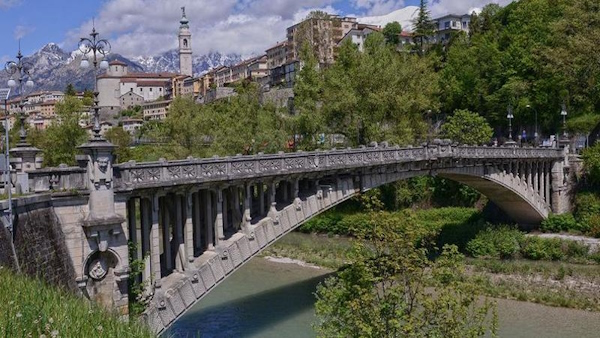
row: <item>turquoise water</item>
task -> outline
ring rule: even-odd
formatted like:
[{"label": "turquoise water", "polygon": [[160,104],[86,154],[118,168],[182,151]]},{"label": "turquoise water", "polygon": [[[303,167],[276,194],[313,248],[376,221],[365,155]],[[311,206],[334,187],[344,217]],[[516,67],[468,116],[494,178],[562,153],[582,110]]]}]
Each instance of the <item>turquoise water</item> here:
[{"label": "turquoise water", "polygon": [[[317,284],[328,275],[328,271],[305,267],[294,264],[275,263],[262,258],[254,258],[221,284],[173,325],[163,337],[234,337],[289,338],[316,337],[311,325],[314,321],[314,292]],[[577,310],[549,307],[530,303],[498,299],[499,337],[600,337],[600,314]]]}]

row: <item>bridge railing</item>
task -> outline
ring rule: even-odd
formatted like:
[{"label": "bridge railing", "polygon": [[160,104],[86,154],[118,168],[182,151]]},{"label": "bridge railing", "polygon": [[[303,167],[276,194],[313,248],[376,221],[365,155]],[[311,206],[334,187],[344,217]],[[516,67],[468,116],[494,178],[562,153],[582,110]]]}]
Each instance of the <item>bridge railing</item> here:
[{"label": "bridge railing", "polygon": [[38,169],[37,170],[28,172],[29,188],[30,192],[59,191],[74,191],[87,190],[87,173],[86,168],[78,167],[71,167],[64,165],[58,167]]},{"label": "bridge railing", "polygon": [[456,146],[449,145],[428,145],[421,147],[377,147],[345,149],[336,149],[325,151],[302,152],[225,157],[218,157],[199,159],[191,158],[184,160],[137,163],[132,161],[114,166],[115,186],[117,190],[129,190],[173,185],[223,181],[235,179],[257,178],[278,175],[285,175],[342,169],[348,169],[375,166],[384,164],[414,162],[433,160],[442,157],[450,157],[460,159],[480,159],[484,158],[497,159],[523,159],[560,158],[564,155],[561,149]]}]

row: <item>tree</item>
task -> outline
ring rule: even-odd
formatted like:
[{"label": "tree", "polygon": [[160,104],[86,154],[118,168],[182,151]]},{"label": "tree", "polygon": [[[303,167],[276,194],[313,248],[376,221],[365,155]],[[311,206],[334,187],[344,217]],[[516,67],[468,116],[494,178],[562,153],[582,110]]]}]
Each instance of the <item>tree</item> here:
[{"label": "tree", "polygon": [[319,337],[470,337],[483,336],[489,331],[495,334],[496,324],[495,305],[487,300],[481,303],[479,297],[480,289],[465,278],[462,257],[455,246],[445,246],[435,262],[427,257],[433,252],[427,249],[426,240],[431,234],[415,224],[409,216],[408,223],[402,223],[398,220],[375,213],[359,234],[354,246],[354,258],[352,264],[340,270],[338,274],[329,278],[317,288],[316,314],[319,320],[316,326]]},{"label": "tree", "polygon": [[421,56],[424,51],[424,42],[430,38],[433,34],[435,30],[435,26],[431,18],[428,8],[427,0],[420,0],[418,14],[413,23],[414,25],[413,39],[419,47],[418,51]]},{"label": "tree", "polygon": [[382,32],[384,36],[387,43],[393,46],[397,46],[399,44],[400,40],[400,35],[402,31],[402,28],[399,22],[396,21],[386,24]]},{"label": "tree", "polygon": [[66,88],[64,94],[67,96],[75,96],[76,94],[76,92],[72,83],[69,83]]},{"label": "tree", "polygon": [[600,142],[591,147],[584,151],[582,156],[584,161],[584,168],[586,172],[586,176],[588,181],[591,185],[596,187],[600,186]]},{"label": "tree", "polygon": [[475,145],[479,145],[488,143],[492,137],[493,131],[485,118],[468,110],[456,110],[453,116],[449,117],[446,123],[442,124],[442,132],[443,136],[461,144]]},{"label": "tree", "polygon": [[40,137],[36,137],[39,143],[35,145],[41,149],[43,153],[44,161],[44,166],[57,166],[62,163],[72,165],[76,164],[75,156],[78,152],[77,147],[85,142],[87,135],[85,129],[81,128],[79,124],[80,115],[83,107],[81,101],[74,96],[65,96],[64,100],[56,104],[56,108],[57,118],[46,130],[41,133]]},{"label": "tree", "polygon": [[118,163],[123,163],[128,161],[132,159],[132,153],[130,148],[131,140],[131,135],[122,128],[120,127],[114,127],[107,131],[105,135],[106,139],[116,146],[115,151]]}]

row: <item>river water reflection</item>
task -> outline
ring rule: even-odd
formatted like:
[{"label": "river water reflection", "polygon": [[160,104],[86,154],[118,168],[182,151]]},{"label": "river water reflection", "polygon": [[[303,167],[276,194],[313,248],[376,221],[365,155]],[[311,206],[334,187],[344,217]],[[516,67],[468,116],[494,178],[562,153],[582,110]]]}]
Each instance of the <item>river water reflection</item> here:
[{"label": "river water reflection", "polygon": [[[311,325],[314,320],[314,292],[317,284],[328,276],[328,271],[291,264],[271,262],[263,258],[254,258],[226,280],[181,318],[162,337],[236,337],[287,338],[316,337]],[[583,311],[549,307],[529,303],[505,300],[498,300],[498,309],[500,330],[499,337],[600,337],[600,314]]]}]

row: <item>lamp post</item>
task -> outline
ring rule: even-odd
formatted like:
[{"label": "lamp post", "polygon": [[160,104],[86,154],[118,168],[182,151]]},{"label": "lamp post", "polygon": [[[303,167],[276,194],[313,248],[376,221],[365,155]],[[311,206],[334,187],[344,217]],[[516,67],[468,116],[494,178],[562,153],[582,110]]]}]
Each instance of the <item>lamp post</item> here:
[{"label": "lamp post", "polygon": [[34,84],[31,78],[33,71],[33,65],[27,61],[23,60],[23,56],[20,49],[20,42],[16,61],[8,61],[5,66],[5,70],[10,76],[8,82],[8,86],[18,88],[19,92],[19,110],[20,130],[19,134],[20,138],[15,148],[10,149],[9,153],[13,156],[14,160],[12,161],[17,172],[17,181],[18,185],[22,191],[29,192],[28,177],[26,171],[34,170],[41,165],[41,158],[36,157],[40,150],[27,143],[27,133],[25,128],[26,116],[24,98],[24,90],[23,86],[31,88]]},{"label": "lamp post", "polygon": [[99,59],[107,55],[110,51],[111,47],[109,42],[105,39],[98,39],[99,32],[98,34],[96,31],[94,26],[89,38],[81,38],[79,44],[79,50],[83,53],[83,57],[80,66],[87,69],[90,65],[86,54],[92,53],[91,57],[94,75],[94,105],[92,106],[93,116],[93,137],[91,141],[102,141],[104,140],[99,131],[101,131],[99,117],[99,101],[98,96],[99,94],[97,86],[97,73],[98,65],[100,69],[107,69],[109,65],[107,61],[103,60],[98,64]]},{"label": "lamp post", "polygon": [[31,88],[34,84],[31,77],[33,65],[30,63],[23,60],[23,56],[20,50],[20,41],[19,44],[19,50],[15,61],[8,61],[5,66],[5,71],[11,76],[7,83],[9,87],[13,88],[18,86],[20,99],[19,104],[20,113],[19,117],[20,121],[20,140],[16,147],[29,146],[26,141],[26,136],[25,123],[26,117],[24,109],[24,97],[23,82],[25,82],[25,86]]},{"label": "lamp post", "polygon": [[566,118],[567,114],[566,105],[564,102],[561,105],[561,113],[560,113],[562,117],[562,135],[559,141],[559,142],[563,147],[567,145],[568,145],[569,141],[566,128]]},{"label": "lamp post", "polygon": [[513,140],[512,133],[512,120],[514,117],[512,107],[510,104],[507,109],[507,117],[509,124],[509,142],[508,140],[505,144],[510,145],[508,146],[513,146],[517,143]]},{"label": "lamp post", "polygon": [[533,110],[534,114],[535,114],[534,139],[534,144],[536,147],[539,143],[538,142],[538,115],[537,110],[532,107],[528,104],[526,107]]}]

